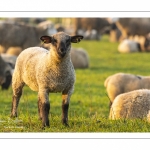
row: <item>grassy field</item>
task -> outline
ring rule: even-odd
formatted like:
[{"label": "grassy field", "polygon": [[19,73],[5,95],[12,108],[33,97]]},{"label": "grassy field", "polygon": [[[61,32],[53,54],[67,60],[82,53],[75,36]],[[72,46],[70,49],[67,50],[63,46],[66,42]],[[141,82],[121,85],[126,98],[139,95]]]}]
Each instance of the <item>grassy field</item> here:
[{"label": "grassy field", "polygon": [[69,110],[69,127],[66,127],[61,124],[61,94],[50,94],[51,109],[49,119],[50,117],[51,124],[50,128],[41,129],[41,123],[38,119],[37,106],[37,93],[32,91],[26,86],[24,89],[23,93],[18,110],[19,115],[17,119],[13,120],[9,118],[10,114],[12,97],[12,91],[11,86],[8,91],[0,91],[0,132],[114,132],[150,132],[150,125],[144,120],[120,120],[114,121],[108,120],[109,110],[109,99],[103,84],[104,84],[104,81],[108,76],[118,72],[122,72],[143,75],[150,75],[150,68],[150,53],[142,53],[120,54],[117,50],[118,43],[110,43],[107,36],[104,36],[101,41],[83,41],[78,44],[73,44],[72,47],[82,47],[87,50],[90,58],[90,67],[87,69],[76,69],[76,78],[75,89],[71,99]]}]

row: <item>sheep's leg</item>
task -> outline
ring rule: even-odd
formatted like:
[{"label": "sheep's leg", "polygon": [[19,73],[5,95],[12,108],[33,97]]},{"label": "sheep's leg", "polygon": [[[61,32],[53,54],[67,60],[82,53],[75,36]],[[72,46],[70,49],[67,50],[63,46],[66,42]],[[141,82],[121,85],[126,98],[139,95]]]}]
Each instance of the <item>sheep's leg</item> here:
[{"label": "sheep's leg", "polygon": [[68,126],[68,116],[69,102],[70,98],[68,97],[71,97],[66,94],[62,94],[62,123],[67,126]]},{"label": "sheep's leg", "polygon": [[12,84],[13,90],[12,102],[11,117],[17,117],[17,110],[21,95],[22,95],[22,89],[24,85],[24,83],[19,84],[17,85],[18,84],[14,84],[14,87]]},{"label": "sheep's leg", "polygon": [[40,109],[42,106],[42,104],[39,97],[38,99],[38,108],[39,120],[42,120],[42,115]]},{"label": "sheep's leg", "polygon": [[42,118],[42,125],[43,127],[51,125],[49,123],[49,115],[50,105],[48,97],[48,93],[47,92],[43,92],[43,90],[41,93],[41,90],[38,94],[38,106],[39,116],[41,120]]}]

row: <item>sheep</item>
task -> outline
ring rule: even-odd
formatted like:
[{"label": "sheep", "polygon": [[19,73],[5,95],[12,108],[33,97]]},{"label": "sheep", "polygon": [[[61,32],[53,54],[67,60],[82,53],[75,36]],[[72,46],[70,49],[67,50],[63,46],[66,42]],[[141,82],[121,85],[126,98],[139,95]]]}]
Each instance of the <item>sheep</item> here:
[{"label": "sheep", "polygon": [[141,47],[139,43],[138,42],[127,39],[123,40],[118,46],[118,51],[121,53],[127,53],[136,52],[140,52],[141,51]]},{"label": "sheep", "polygon": [[84,37],[84,39],[89,40],[99,40],[100,38],[100,34],[99,36],[98,32],[94,29],[90,30],[86,30],[84,34],[85,39]]},{"label": "sheep", "polygon": [[[91,33],[92,37],[94,34],[95,40],[99,40],[99,38],[100,40],[99,35],[101,35],[101,33],[104,27],[109,26],[110,26],[110,24],[106,18],[76,18],[73,20],[74,24],[74,31],[77,35],[78,31],[79,30],[88,31],[90,35]],[[91,30],[94,29],[93,31]]]},{"label": "sheep", "polygon": [[41,44],[39,40],[39,37],[47,34],[47,29],[45,29],[41,27],[29,25],[18,23],[8,23],[4,21],[2,22],[0,22],[0,45],[4,48],[3,53],[7,53],[6,52],[9,47],[22,47],[20,48],[25,49],[32,46],[37,46]]},{"label": "sheep", "polygon": [[131,74],[125,73],[117,73],[115,74],[110,76],[106,78],[106,80],[104,82],[104,86],[106,89],[108,96],[110,100],[110,106],[111,106],[116,96],[120,94],[128,92],[139,89],[150,89],[150,76],[144,76]]},{"label": "sheep", "polygon": [[140,90],[136,90],[121,94],[116,97],[111,107],[109,115],[109,119],[113,120],[120,119],[136,119],[138,118],[143,119],[147,119],[147,121],[149,121],[150,103],[150,90],[146,89],[138,89]]},{"label": "sheep", "polygon": [[134,36],[130,36],[129,39],[133,39],[132,40],[139,43],[141,48],[141,51],[145,52],[149,52],[150,50],[150,39],[148,34],[146,37],[141,35],[136,35]]},{"label": "sheep", "polygon": [[13,70],[12,65],[11,67],[10,63],[7,62],[2,54],[0,56],[0,84],[2,88],[2,90],[8,89],[11,83],[12,76]]},{"label": "sheep", "polygon": [[73,92],[75,79],[75,72],[71,60],[70,55],[71,43],[77,43],[84,37],[80,35],[70,36],[63,32],[59,32],[51,36],[42,36],[40,39],[45,43],[50,43],[50,51],[41,47],[31,47],[26,49],[21,52],[17,59],[13,75],[12,82],[12,89],[13,91],[12,102],[11,117],[17,117],[17,109],[22,92],[23,87],[25,84],[29,86],[31,90],[38,92],[38,109],[39,117],[42,121],[42,128],[50,126],[50,122],[48,117],[50,108],[49,93],[53,93],[62,92],[62,123],[68,127],[68,111],[70,99]]},{"label": "sheep", "polygon": [[150,25],[149,27],[150,22],[150,18],[118,18],[117,20],[116,18],[116,22],[115,20],[117,26],[121,32],[122,34],[122,38],[124,38],[122,39],[127,38],[132,35],[132,36],[139,35],[147,36],[147,35],[150,31]]},{"label": "sheep", "polygon": [[6,54],[1,54],[1,56],[3,59],[7,64],[8,66],[9,64],[9,67],[5,75],[6,79],[4,83],[2,85],[2,90],[6,90],[10,87],[12,79],[13,72],[14,70],[17,57],[18,56]]},{"label": "sheep", "polygon": [[85,52],[87,51],[81,48],[72,48],[71,51],[71,60],[75,69],[82,69],[90,67],[89,66],[89,57],[87,52]]}]

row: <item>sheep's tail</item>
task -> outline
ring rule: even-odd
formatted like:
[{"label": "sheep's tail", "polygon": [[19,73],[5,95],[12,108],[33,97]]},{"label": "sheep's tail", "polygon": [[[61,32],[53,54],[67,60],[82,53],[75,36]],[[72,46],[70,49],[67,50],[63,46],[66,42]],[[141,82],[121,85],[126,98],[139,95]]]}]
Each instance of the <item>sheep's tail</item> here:
[{"label": "sheep's tail", "polygon": [[109,81],[112,76],[109,76],[109,78],[108,76],[104,82],[104,87],[107,87],[107,85]]}]

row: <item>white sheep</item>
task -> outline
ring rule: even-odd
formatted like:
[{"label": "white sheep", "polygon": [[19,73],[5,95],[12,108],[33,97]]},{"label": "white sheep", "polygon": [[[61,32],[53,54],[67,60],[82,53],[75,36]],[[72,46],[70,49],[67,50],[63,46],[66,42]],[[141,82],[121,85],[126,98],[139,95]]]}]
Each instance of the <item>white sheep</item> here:
[{"label": "white sheep", "polygon": [[106,80],[104,82],[104,87],[106,87],[106,89],[108,96],[110,100],[110,107],[113,102],[116,96],[120,94],[128,92],[139,89],[150,89],[150,76],[143,76],[131,74],[125,73],[117,73],[115,74],[110,76],[106,78]]},{"label": "white sheep", "polygon": [[72,48],[71,51],[71,58],[73,65],[75,69],[82,69],[90,67],[89,66],[89,57],[87,51],[82,48]]},{"label": "white sheep", "polygon": [[145,119],[149,120],[150,102],[150,90],[146,89],[139,89],[141,90],[136,90],[129,92],[118,95],[115,99],[111,107],[109,115],[109,119],[115,120],[118,119],[137,119],[135,118]]},{"label": "white sheep", "polygon": [[12,85],[13,93],[12,104],[11,117],[17,117],[17,109],[21,95],[22,95],[22,89],[25,84],[29,86],[33,91],[38,91],[38,106],[39,118],[42,119],[42,127],[49,126],[49,118],[48,118],[50,107],[49,97],[49,93],[54,92],[54,93],[61,92],[62,94],[62,122],[64,125],[68,125],[68,111],[70,99],[74,88],[75,76],[74,68],[71,61],[70,54],[71,47],[71,43],[77,43],[84,37],[79,35],[74,36],[70,36],[63,32],[59,32],[51,36],[42,36],[40,39],[45,43],[50,43],[50,51],[43,48],[37,47],[32,47],[28,48],[21,52],[17,59],[15,68],[12,80]]},{"label": "white sheep", "polygon": [[135,41],[127,39],[126,39],[121,42],[120,43],[118,46],[118,51],[121,53],[128,53],[137,52],[141,51],[141,48],[139,43]]}]

